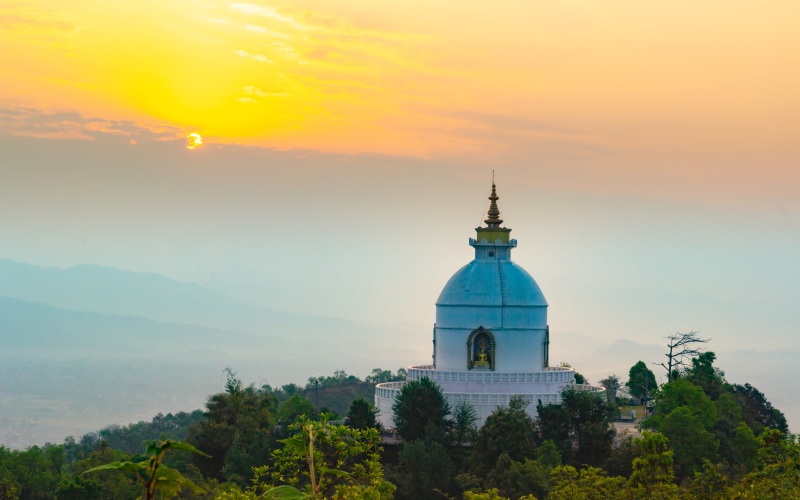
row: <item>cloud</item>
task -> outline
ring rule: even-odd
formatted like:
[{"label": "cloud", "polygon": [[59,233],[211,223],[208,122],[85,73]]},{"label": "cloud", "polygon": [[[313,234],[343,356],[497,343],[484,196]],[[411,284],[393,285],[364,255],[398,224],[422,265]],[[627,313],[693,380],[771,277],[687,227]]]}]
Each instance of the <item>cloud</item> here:
[{"label": "cloud", "polygon": [[309,63],[300,58],[300,57],[292,46],[285,44],[281,42],[274,42],[272,45],[273,50],[282,58],[289,61],[295,61],[302,65],[308,65]]},{"label": "cloud", "polygon": [[236,100],[242,103],[248,104],[251,103],[257,103],[258,101],[250,97],[239,97],[241,98],[237,98]]},{"label": "cloud", "polygon": [[0,30],[25,36],[57,35],[74,33],[77,27],[73,21],[66,15],[44,9],[26,8],[15,9],[11,7],[0,7]]},{"label": "cloud", "polygon": [[304,29],[295,19],[290,16],[284,15],[278,12],[274,7],[257,5],[248,3],[233,3],[229,5],[233,9],[249,14],[253,14],[276,20],[289,25],[298,30]]},{"label": "cloud", "polygon": [[159,141],[180,139],[184,134],[180,129],[170,126],[151,126],[128,120],[106,119],[74,112],[54,111],[25,106],[0,106],[0,135],[31,137],[57,139],[75,139],[92,140],[105,136],[126,137],[131,144],[146,141]]},{"label": "cloud", "polygon": [[290,37],[289,35],[271,30],[265,27],[259,25],[245,24],[245,30],[251,31],[259,33],[268,35],[274,38],[279,38],[288,40]]},{"label": "cloud", "polygon": [[[261,89],[254,86],[247,86],[242,89],[247,95],[261,97],[285,97],[289,95],[289,93],[283,90],[266,91]],[[236,100],[243,102],[257,102],[251,98],[244,97]]]},{"label": "cloud", "polygon": [[241,57],[246,58],[250,58],[259,62],[264,63],[268,63],[272,64],[274,62],[265,56],[261,54],[251,54],[244,50],[238,49],[234,49],[234,53]]}]

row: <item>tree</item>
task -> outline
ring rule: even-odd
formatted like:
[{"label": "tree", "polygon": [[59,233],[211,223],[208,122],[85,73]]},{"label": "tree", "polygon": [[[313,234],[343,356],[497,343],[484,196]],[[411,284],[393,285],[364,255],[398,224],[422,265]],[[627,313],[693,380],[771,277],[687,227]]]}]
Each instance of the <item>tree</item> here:
[{"label": "tree", "polygon": [[717,421],[717,411],[716,406],[701,388],[684,379],[678,379],[662,386],[656,396],[654,411],[654,416],[646,421],[646,426],[656,429],[660,429],[660,425],[666,416],[679,407],[686,407],[698,420],[704,429],[711,431]]},{"label": "tree", "polygon": [[179,493],[185,486],[196,492],[204,492],[204,490],[183,476],[178,471],[163,464],[164,458],[168,450],[183,450],[203,456],[209,456],[189,444],[170,440],[166,440],[158,444],[154,441],[148,441],[145,453],[148,456],[141,457],[137,460],[118,462],[102,465],[88,470],[83,474],[105,470],[116,470],[134,473],[145,488],[145,500],[155,500],[157,491],[161,493],[161,498],[170,498]]},{"label": "tree", "polygon": [[316,408],[310,399],[306,398],[299,394],[294,394],[285,401],[283,403],[280,407],[277,414],[280,424],[288,425],[295,421],[299,416],[304,415],[311,418],[316,417]]},{"label": "tree", "polygon": [[246,388],[232,371],[228,370],[228,380],[226,384],[226,392],[212,395],[207,402],[203,420],[196,424],[190,426],[187,440],[193,445],[210,453],[212,458],[197,458],[195,462],[204,477],[235,482],[241,485],[247,485],[252,475],[252,468],[268,462],[274,443],[273,430],[276,424],[277,400],[273,395],[256,389],[252,385]]},{"label": "tree", "polygon": [[288,427],[293,437],[279,441],[285,445],[273,453],[274,466],[255,467],[255,490],[263,491],[262,498],[293,500],[335,498],[362,498],[376,500],[389,500],[395,487],[383,478],[383,469],[380,463],[380,435],[375,428],[355,429],[350,427],[329,424],[324,417],[319,421],[313,421],[303,416]]},{"label": "tree", "polygon": [[632,447],[635,455],[632,473],[629,479],[629,485],[634,488],[638,488],[645,491],[650,490],[669,484],[677,492],[674,482],[673,460],[674,452],[668,448],[668,440],[664,435],[645,431],[640,438],[632,439]]},{"label": "tree", "polygon": [[380,430],[380,425],[377,421],[377,416],[378,410],[374,405],[362,398],[358,398],[351,403],[344,423],[351,428],[359,429],[374,428]]},{"label": "tree", "polygon": [[730,387],[742,408],[742,417],[746,424],[751,427],[756,435],[760,435],[767,428],[778,430],[784,434],[788,434],[788,424],[784,415],[781,411],[773,407],[764,394],[748,383],[741,385],[735,384]]},{"label": "tree", "polygon": [[415,499],[437,499],[444,498],[440,492],[446,491],[450,488],[455,468],[445,448],[439,442],[428,442],[417,440],[403,445],[399,453],[398,490],[404,498]]},{"label": "tree", "polygon": [[600,385],[606,389],[606,393],[608,400],[612,403],[616,401],[616,395],[621,386],[620,381],[618,376],[613,374],[604,379],[600,380]]},{"label": "tree", "polygon": [[579,471],[571,466],[567,465],[555,468],[552,473],[553,486],[549,495],[550,500],[615,500],[620,498],[625,486],[625,479],[620,477],[608,477],[604,470],[593,467],[588,467]]},{"label": "tree", "polygon": [[562,392],[562,403],[543,405],[539,403],[537,407],[538,413],[537,427],[540,440],[552,440],[558,448],[564,460],[579,465],[600,465],[610,453],[614,434],[612,425],[615,409],[602,395],[569,387]]},{"label": "tree", "polygon": [[495,469],[489,472],[484,483],[484,490],[496,489],[504,496],[512,498],[526,498],[530,496],[537,498],[547,498],[550,488],[552,470],[561,465],[561,458],[557,448],[551,441],[546,441],[534,450],[535,459],[527,458],[522,462],[512,461],[507,454],[502,454],[498,459]]},{"label": "tree", "polygon": [[710,351],[702,353],[695,358],[691,358],[691,367],[686,371],[686,379],[702,388],[705,393],[713,400],[717,400],[721,395],[727,392],[726,383],[723,372],[713,365],[717,355],[713,352]]},{"label": "tree", "polygon": [[477,413],[474,407],[464,400],[460,400],[456,405],[453,416],[453,436],[454,444],[457,448],[461,448],[465,444],[474,442],[477,435],[477,430],[476,423],[478,419]]},{"label": "tree", "polygon": [[[78,476],[72,480],[63,480],[55,491],[55,500],[99,500],[103,498],[102,494],[103,490],[99,484],[91,479],[85,479],[80,476]],[[2,495],[0,498],[4,498]]]},{"label": "tree", "polygon": [[676,472],[679,478],[689,477],[701,470],[704,459],[714,462],[718,460],[719,440],[710,432],[706,429],[699,414],[686,406],[681,406],[669,413],[664,420],[660,430],[669,440],[670,446],[675,451]]},{"label": "tree", "polygon": [[425,438],[426,434],[435,433],[442,433],[448,429],[450,424],[448,419],[451,409],[440,387],[427,377],[416,380],[410,380],[403,386],[392,407],[395,427],[400,438],[407,442]]},{"label": "tree", "polygon": [[474,446],[474,456],[476,469],[484,473],[495,467],[499,457],[503,454],[507,454],[511,460],[519,462],[534,457],[536,428],[533,420],[526,411],[528,404],[521,396],[515,396],[510,399],[508,407],[498,407],[487,418],[484,424],[478,432],[478,436]]},{"label": "tree", "polygon": [[689,367],[689,359],[701,354],[702,350],[698,344],[703,344],[708,343],[711,339],[704,339],[700,337],[698,332],[693,331],[686,333],[678,333],[664,337],[668,340],[667,348],[670,350],[664,355],[668,358],[666,363],[660,363],[660,366],[664,367],[667,372],[668,382],[672,381],[676,374]]},{"label": "tree", "polygon": [[651,391],[657,390],[657,385],[654,373],[651,371],[643,361],[639,361],[630,368],[628,380],[625,385],[626,385],[631,395],[645,402],[649,399]]}]

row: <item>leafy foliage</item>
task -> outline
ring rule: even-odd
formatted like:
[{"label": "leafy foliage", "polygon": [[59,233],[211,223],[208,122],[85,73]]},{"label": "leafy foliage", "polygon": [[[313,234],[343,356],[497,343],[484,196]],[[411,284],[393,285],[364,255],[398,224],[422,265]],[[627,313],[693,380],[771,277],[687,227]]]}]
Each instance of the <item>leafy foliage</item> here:
[{"label": "leafy foliage", "polygon": [[409,380],[402,388],[393,406],[394,423],[398,434],[402,440],[408,442],[422,439],[433,433],[442,433],[451,426],[448,419],[451,409],[440,387],[434,382],[426,377],[418,380]]},{"label": "leafy foliage", "polygon": [[403,498],[424,500],[443,498],[441,493],[450,489],[455,468],[444,447],[440,442],[417,440],[403,445],[399,455],[399,469],[397,477],[398,491]]},{"label": "leafy foliage", "polygon": [[345,424],[356,429],[361,429],[374,428],[380,430],[380,425],[377,421],[377,415],[378,411],[375,406],[363,398],[360,398],[353,401],[350,406],[345,420]]},{"label": "leafy foliage", "polygon": [[197,458],[195,463],[205,477],[234,482],[243,485],[247,484],[252,476],[252,467],[268,463],[274,442],[273,430],[277,420],[278,403],[274,396],[255,389],[253,386],[245,387],[233,372],[228,372],[228,380],[226,384],[226,392],[213,395],[209,398],[203,420],[190,427],[188,437],[189,442],[201,449],[207,450],[212,458]]},{"label": "leafy foliage", "polygon": [[618,376],[613,374],[599,381],[600,385],[606,390],[606,396],[608,401],[612,402],[616,401],[617,393],[621,389],[621,384]]},{"label": "leafy foliage", "polygon": [[474,449],[474,455],[475,469],[484,473],[494,467],[502,454],[508,455],[509,459],[518,462],[534,457],[536,428],[533,420],[528,414],[526,409],[529,404],[522,397],[516,396],[511,398],[508,407],[498,408],[491,413],[478,433]]},{"label": "leafy foliage", "polygon": [[187,443],[169,440],[158,443],[148,440],[145,457],[136,457],[129,461],[113,462],[95,467],[84,472],[83,474],[106,470],[115,470],[134,473],[145,488],[145,500],[153,500],[156,496],[156,492],[160,492],[162,498],[166,499],[175,496],[186,486],[196,492],[203,492],[204,490],[185,477],[178,471],[163,464],[165,454],[170,450],[181,450],[204,456],[209,456]]},{"label": "leafy foliage", "polygon": [[543,405],[539,401],[537,408],[539,417],[537,421],[539,440],[552,440],[560,450],[563,460],[578,465],[601,465],[610,453],[614,432],[612,427],[614,408],[603,396],[573,388],[567,388],[562,394],[562,403],[558,405],[553,404]]},{"label": "leafy foliage", "polygon": [[628,380],[625,384],[630,394],[642,401],[649,399],[650,392],[656,390],[658,386],[654,374],[643,361],[639,361],[629,369],[629,373]]},{"label": "leafy foliage", "polygon": [[361,496],[378,500],[390,498],[395,487],[383,479],[383,472],[379,459],[381,450],[379,434],[375,428],[357,429],[329,424],[324,418],[316,422],[301,416],[297,421],[290,425],[289,430],[293,433],[292,437],[280,441],[284,446],[274,451],[274,466],[256,467],[254,483],[257,489],[264,490],[263,497],[287,500],[291,499],[352,498]]},{"label": "leafy foliage", "polygon": [[785,417],[781,411],[773,407],[764,394],[748,383],[741,385],[734,384],[731,388],[738,401],[742,408],[742,418],[753,430],[757,435],[761,434],[766,428],[778,430],[784,434],[788,434],[788,424]]}]

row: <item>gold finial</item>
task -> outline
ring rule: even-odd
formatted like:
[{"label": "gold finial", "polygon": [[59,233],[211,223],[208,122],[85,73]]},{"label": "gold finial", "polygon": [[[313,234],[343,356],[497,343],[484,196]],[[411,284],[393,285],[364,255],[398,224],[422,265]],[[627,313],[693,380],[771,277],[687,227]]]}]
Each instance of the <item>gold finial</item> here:
[{"label": "gold finial", "polygon": [[489,198],[488,198],[491,202],[488,212],[488,218],[484,221],[489,228],[499,228],[503,221],[503,220],[499,218],[500,212],[497,205],[497,201],[499,198],[496,193],[496,187],[494,183],[494,171],[493,173],[492,192]]}]

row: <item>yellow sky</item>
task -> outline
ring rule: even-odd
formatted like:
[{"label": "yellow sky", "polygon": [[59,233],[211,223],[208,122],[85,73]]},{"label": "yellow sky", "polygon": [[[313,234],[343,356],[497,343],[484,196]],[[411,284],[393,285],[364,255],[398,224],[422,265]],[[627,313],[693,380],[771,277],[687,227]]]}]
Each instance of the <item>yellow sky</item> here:
[{"label": "yellow sky", "polygon": [[[107,0],[0,0],[0,105],[76,113],[92,118],[130,120],[149,127],[172,126],[181,133],[198,132],[211,142],[232,142],[280,148],[303,148],[350,153],[371,152],[433,157],[513,155],[519,151],[553,143],[579,146],[591,151],[622,150],[637,154],[720,154],[796,157],[800,103],[800,1],[753,2],[526,1],[489,2],[352,0],[261,3],[172,0],[111,1]],[[76,134],[78,124],[62,133]]]}]

